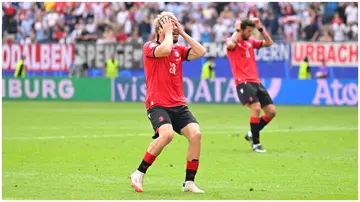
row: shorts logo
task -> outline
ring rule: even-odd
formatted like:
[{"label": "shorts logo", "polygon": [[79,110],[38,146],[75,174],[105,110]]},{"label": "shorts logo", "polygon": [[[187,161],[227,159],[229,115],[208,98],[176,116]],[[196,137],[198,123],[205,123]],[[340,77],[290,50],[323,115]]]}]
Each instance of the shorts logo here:
[{"label": "shorts logo", "polygon": [[252,102],[253,101],[253,97],[249,97],[249,101]]},{"label": "shorts logo", "polygon": [[243,95],[243,88],[241,88],[240,91]]},{"label": "shorts logo", "polygon": [[164,121],[164,117],[162,116],[160,116],[159,119],[160,122]]}]

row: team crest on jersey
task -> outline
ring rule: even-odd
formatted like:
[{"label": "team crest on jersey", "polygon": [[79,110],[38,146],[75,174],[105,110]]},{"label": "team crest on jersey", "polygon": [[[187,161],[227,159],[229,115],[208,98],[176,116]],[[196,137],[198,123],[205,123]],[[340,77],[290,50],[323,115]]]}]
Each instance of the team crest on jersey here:
[{"label": "team crest on jersey", "polygon": [[247,42],[247,46],[252,47],[252,44],[249,42]]},{"label": "team crest on jersey", "polygon": [[180,53],[178,51],[174,51],[173,55],[175,56],[175,61],[177,62],[181,60]]},{"label": "team crest on jersey", "polygon": [[176,58],[180,57],[180,56],[179,52],[175,51],[174,54]]}]

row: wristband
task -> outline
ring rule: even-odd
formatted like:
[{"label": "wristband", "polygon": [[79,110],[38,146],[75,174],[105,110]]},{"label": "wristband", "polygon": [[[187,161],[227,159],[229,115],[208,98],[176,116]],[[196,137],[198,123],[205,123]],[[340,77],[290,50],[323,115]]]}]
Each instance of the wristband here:
[{"label": "wristband", "polygon": [[264,29],[262,27],[258,29],[260,33],[263,32]]}]

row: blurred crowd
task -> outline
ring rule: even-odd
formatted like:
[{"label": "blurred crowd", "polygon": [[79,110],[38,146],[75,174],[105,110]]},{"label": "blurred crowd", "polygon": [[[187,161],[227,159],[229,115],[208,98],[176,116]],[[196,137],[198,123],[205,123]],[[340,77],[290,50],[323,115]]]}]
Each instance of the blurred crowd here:
[{"label": "blurred crowd", "polygon": [[[25,44],[34,43],[45,43],[54,42],[66,44],[78,42],[115,43],[130,42],[141,43],[145,41],[154,39],[154,28],[152,23],[157,14],[164,10],[173,12],[183,25],[186,32],[198,41],[205,42],[223,42],[228,34],[234,31],[234,24],[236,19],[240,19],[256,17],[260,18],[264,25],[275,41],[283,41],[287,42],[303,40],[308,41],[345,41],[352,40],[357,41],[358,33],[358,5],[354,2],[349,3],[343,2],[301,2],[297,3],[291,2],[284,3],[274,2],[258,2],[254,3],[248,2],[215,3],[211,2],[183,2],[179,3],[173,2],[90,2],[12,2],[2,3],[3,17],[2,31],[4,42],[12,42]],[[255,37],[260,38],[260,34],[256,30]]]}]

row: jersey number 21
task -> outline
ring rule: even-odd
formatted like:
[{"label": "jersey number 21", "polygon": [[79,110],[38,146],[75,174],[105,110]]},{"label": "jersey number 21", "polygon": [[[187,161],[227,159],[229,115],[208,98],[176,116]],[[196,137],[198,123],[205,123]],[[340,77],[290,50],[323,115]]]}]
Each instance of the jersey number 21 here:
[{"label": "jersey number 21", "polygon": [[175,75],[176,73],[176,64],[171,62],[169,63],[170,65],[170,69],[169,70],[170,74],[171,74]]}]

